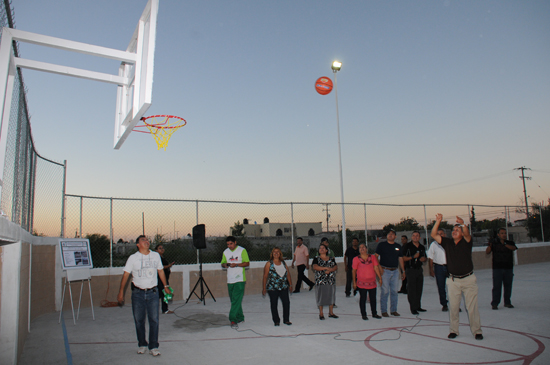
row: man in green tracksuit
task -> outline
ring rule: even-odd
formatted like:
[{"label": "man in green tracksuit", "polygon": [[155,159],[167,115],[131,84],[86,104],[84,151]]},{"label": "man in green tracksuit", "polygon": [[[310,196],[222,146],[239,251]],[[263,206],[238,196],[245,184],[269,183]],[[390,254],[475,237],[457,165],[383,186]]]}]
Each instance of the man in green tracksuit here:
[{"label": "man in green tracksuit", "polygon": [[238,329],[238,323],[244,321],[244,316],[242,308],[242,301],[244,294],[246,278],[245,275],[245,267],[249,267],[249,258],[246,249],[237,245],[236,239],[233,235],[226,238],[227,248],[223,253],[221,264],[222,268],[227,268],[227,279],[229,296],[231,301],[231,307],[229,315],[229,319],[231,323],[231,328]]}]

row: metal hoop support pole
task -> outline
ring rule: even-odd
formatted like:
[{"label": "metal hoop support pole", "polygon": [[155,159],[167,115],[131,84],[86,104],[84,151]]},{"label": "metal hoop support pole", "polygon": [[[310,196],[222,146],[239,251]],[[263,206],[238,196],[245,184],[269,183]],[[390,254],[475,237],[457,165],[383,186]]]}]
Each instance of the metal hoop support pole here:
[{"label": "metal hoop support pole", "polygon": [[338,145],[339,161],[340,183],[341,196],[342,208],[342,240],[343,254],[345,253],[347,244],[346,232],[345,217],[344,191],[343,184],[343,175],[342,166],[341,147],[340,136],[339,113],[338,101],[337,88],[337,75],[336,77],[337,70],[333,70],[334,76],[334,86],[336,102],[337,127]]}]

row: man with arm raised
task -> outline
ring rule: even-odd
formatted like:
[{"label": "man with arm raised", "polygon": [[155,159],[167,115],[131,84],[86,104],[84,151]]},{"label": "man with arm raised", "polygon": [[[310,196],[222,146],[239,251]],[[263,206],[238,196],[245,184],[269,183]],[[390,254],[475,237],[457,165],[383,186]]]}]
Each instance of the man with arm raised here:
[{"label": "man with arm raised", "polygon": [[476,278],[473,272],[472,249],[473,245],[470,233],[462,218],[456,217],[457,224],[453,227],[452,234],[452,238],[442,237],[438,232],[439,227],[443,217],[439,212],[436,216],[436,221],[432,229],[431,234],[432,238],[445,249],[445,253],[446,257],[449,276],[446,281],[448,290],[450,321],[450,333],[447,338],[453,339],[457,337],[459,333],[459,307],[462,295],[464,295],[466,307],[470,325],[470,329],[476,340],[482,340],[483,338],[478,307],[478,288]]}]

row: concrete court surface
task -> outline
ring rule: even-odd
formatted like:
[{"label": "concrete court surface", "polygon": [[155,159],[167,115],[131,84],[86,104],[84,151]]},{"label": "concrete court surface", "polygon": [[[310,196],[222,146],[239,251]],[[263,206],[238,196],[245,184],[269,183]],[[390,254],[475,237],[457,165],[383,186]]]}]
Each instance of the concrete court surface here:
[{"label": "concrete court surface", "polygon": [[125,364],[177,363],[182,364],[249,364],[292,363],[296,364],[333,363],[359,364],[370,363],[399,364],[550,364],[550,262],[516,266],[512,298],[515,309],[504,308],[502,302],[497,310],[491,310],[492,270],[476,271],[479,289],[479,304],[484,340],[476,341],[470,332],[465,311],[460,314],[460,335],[454,340],[448,340],[448,313],[441,311],[434,278],[425,277],[422,305],[428,311],[416,317],[409,312],[406,295],[399,294],[398,317],[373,319],[367,303],[368,321],[362,321],[358,306],[358,297],[345,298],[344,287],[338,287],[335,312],[340,319],[328,318],[328,307],[325,311],[326,320],[319,321],[313,292],[304,291],[291,296],[291,326],[273,327],[268,299],[258,295],[244,296],[243,305],[246,319],[236,331],[230,328],[227,317],[230,305],[227,297],[217,298],[215,303],[209,295],[204,306],[195,298],[183,307],[184,302],[171,303],[170,309],[177,309],[173,315],[160,315],[160,356],[155,358],[148,354],[138,355],[131,306],[107,308],[96,307],[93,322],[90,308],[82,308],[78,322],[74,326],[71,312],[63,312],[67,336],[65,341],[62,324],[58,324],[59,313],[52,313],[41,316],[32,322],[20,363],[25,364]]}]

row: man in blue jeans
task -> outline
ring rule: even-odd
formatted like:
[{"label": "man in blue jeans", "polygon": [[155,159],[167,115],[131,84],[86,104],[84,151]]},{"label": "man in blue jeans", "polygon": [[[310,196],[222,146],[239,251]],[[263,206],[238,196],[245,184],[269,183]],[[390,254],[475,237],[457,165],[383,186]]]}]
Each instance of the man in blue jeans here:
[{"label": "man in blue jeans", "polygon": [[[448,310],[448,304],[446,290],[446,280],[448,276],[446,261],[446,256],[444,248],[435,241],[433,241],[429,248],[427,254],[429,261],[429,268],[430,276],[435,277],[439,295],[440,303],[442,307],[442,311],[447,312]],[[439,229],[438,234],[442,237],[446,237],[446,233],[444,229]]]},{"label": "man in blue jeans", "polygon": [[[138,251],[129,257],[126,263],[117,300],[120,304],[124,304],[124,290],[131,272],[132,280],[131,286],[132,294],[132,308],[138,341],[138,354],[144,354],[149,348],[149,353],[154,356],[160,355],[158,339],[159,327],[159,299],[157,274],[164,286],[166,291],[170,293],[166,280],[161,259],[159,254],[149,250],[150,244],[148,238],[141,234],[136,240]],[[149,327],[149,341],[147,342],[146,338],[145,321],[148,317]]]},{"label": "man in blue jeans", "polygon": [[398,299],[398,291],[401,280],[405,279],[404,263],[401,250],[402,246],[395,242],[396,234],[394,230],[390,230],[387,236],[387,241],[381,241],[378,245],[375,253],[382,269],[382,282],[380,303],[382,315],[384,317],[389,317],[387,309],[387,304],[388,294],[390,297],[390,314],[394,316],[401,316],[397,311]]}]

